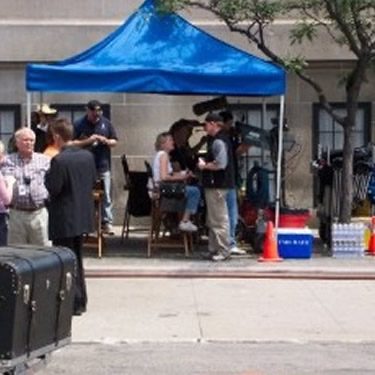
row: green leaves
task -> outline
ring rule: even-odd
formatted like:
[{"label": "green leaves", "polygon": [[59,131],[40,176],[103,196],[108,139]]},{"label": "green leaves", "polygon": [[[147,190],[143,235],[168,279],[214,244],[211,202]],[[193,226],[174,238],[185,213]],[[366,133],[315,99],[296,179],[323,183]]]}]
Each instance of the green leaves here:
[{"label": "green leaves", "polygon": [[308,64],[304,56],[299,55],[297,56],[290,56],[282,57],[281,59],[285,68],[289,71],[295,72],[296,73],[300,73],[304,71],[307,68]]},{"label": "green leaves", "polygon": [[317,36],[316,23],[314,22],[309,22],[306,20],[302,20],[304,21],[299,22],[291,32],[290,35],[290,40],[292,45],[296,43],[300,44],[306,39],[312,42],[315,37]]},{"label": "green leaves", "polygon": [[186,6],[188,5],[186,1],[182,0],[156,0],[156,8],[158,12],[163,13],[176,12],[182,9]]}]

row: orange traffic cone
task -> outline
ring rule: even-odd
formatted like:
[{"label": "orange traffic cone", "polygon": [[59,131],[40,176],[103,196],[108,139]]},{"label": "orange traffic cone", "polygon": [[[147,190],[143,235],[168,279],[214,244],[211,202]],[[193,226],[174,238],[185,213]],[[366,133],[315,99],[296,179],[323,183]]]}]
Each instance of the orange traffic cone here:
[{"label": "orange traffic cone", "polygon": [[371,235],[368,248],[368,255],[375,256],[375,218],[373,215],[371,222]]},{"label": "orange traffic cone", "polygon": [[279,257],[278,253],[276,240],[274,231],[274,227],[272,221],[268,221],[267,223],[265,240],[264,243],[263,256],[258,259],[259,262],[279,262],[283,261],[283,259]]}]

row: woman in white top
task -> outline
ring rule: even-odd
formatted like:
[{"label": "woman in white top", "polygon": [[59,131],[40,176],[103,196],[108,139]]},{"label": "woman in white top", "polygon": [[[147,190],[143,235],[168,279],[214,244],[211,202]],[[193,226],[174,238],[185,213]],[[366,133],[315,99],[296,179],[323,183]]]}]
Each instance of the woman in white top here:
[{"label": "woman in white top", "polygon": [[[153,160],[153,175],[156,186],[158,186],[161,181],[181,181],[185,182],[192,176],[191,172],[185,171],[173,172],[172,166],[169,159],[169,154],[174,148],[174,142],[170,133],[164,132],[157,136],[155,144],[156,153]],[[178,228],[182,231],[197,231],[197,227],[190,221],[190,216],[196,214],[200,198],[200,189],[196,186],[186,184],[185,188],[186,200],[185,210],[181,221]]]}]

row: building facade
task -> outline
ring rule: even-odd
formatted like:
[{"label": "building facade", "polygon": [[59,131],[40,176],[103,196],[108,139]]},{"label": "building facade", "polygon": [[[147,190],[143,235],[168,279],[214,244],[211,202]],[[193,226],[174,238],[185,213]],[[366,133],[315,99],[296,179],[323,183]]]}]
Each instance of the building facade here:
[{"label": "building facade", "polygon": [[[52,62],[62,60],[88,48],[105,37],[117,27],[142,4],[142,0],[97,0],[67,0],[63,2],[56,0],[3,0],[0,10],[0,38],[2,45],[0,52],[0,134],[5,144],[15,129],[25,123],[26,113],[25,66],[27,62]],[[117,93],[45,94],[33,93],[33,104],[44,102],[55,104],[63,115],[73,119],[83,114],[85,102],[94,98],[108,105],[108,112],[119,136],[119,144],[113,151],[115,212],[118,223],[122,218],[126,195],[122,189],[124,180],[119,157],[125,153],[128,157],[131,169],[144,170],[143,161],[152,157],[155,136],[160,132],[168,129],[173,122],[181,118],[195,118],[192,109],[193,104],[211,98],[207,97],[121,94]],[[290,73],[287,80],[286,113],[291,132],[295,135],[298,146],[287,154],[286,184],[287,200],[292,207],[313,207],[313,177],[310,172],[310,161],[317,154],[318,144],[339,149],[342,145],[342,131],[317,104],[317,97],[313,89]],[[268,31],[271,48],[285,55],[297,52],[306,56],[309,63],[308,74],[318,79],[325,91],[330,102],[334,103],[338,111],[344,112],[345,90],[336,84],[353,62],[350,53],[329,42],[324,34],[315,43],[295,46],[290,50],[288,35],[291,25],[291,20],[278,20]],[[227,99],[238,119],[268,129],[272,126],[271,119],[277,115],[278,98],[261,99],[232,97]],[[372,140],[374,95],[373,90],[374,77],[371,72],[361,92],[361,103],[355,133],[356,146],[362,145]],[[217,37],[251,53],[261,56],[248,42],[237,35],[229,33],[225,27],[207,14],[199,11],[183,15],[190,21]],[[262,150],[252,149],[249,154],[247,167],[255,160],[262,160],[267,163],[268,157]],[[261,114],[265,107],[267,111],[266,122],[262,125]]]}]

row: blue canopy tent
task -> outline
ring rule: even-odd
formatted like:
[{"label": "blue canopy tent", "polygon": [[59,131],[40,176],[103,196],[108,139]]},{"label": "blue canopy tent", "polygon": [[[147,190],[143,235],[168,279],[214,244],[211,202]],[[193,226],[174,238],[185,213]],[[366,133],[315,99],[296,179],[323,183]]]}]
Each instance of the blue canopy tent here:
[{"label": "blue canopy tent", "polygon": [[280,193],[282,130],[282,122],[284,109],[285,71],[277,66],[238,49],[217,39],[191,24],[177,14],[160,15],[156,10],[155,0],[146,0],[140,8],[121,26],[103,40],[86,51],[63,61],[51,64],[28,64],[26,70],[26,80],[28,116],[28,123],[30,127],[31,99],[31,92],[108,92],[151,93],[177,95],[219,95],[242,96],[280,96],[279,151],[276,197],[276,225],[278,221],[278,205]]}]

